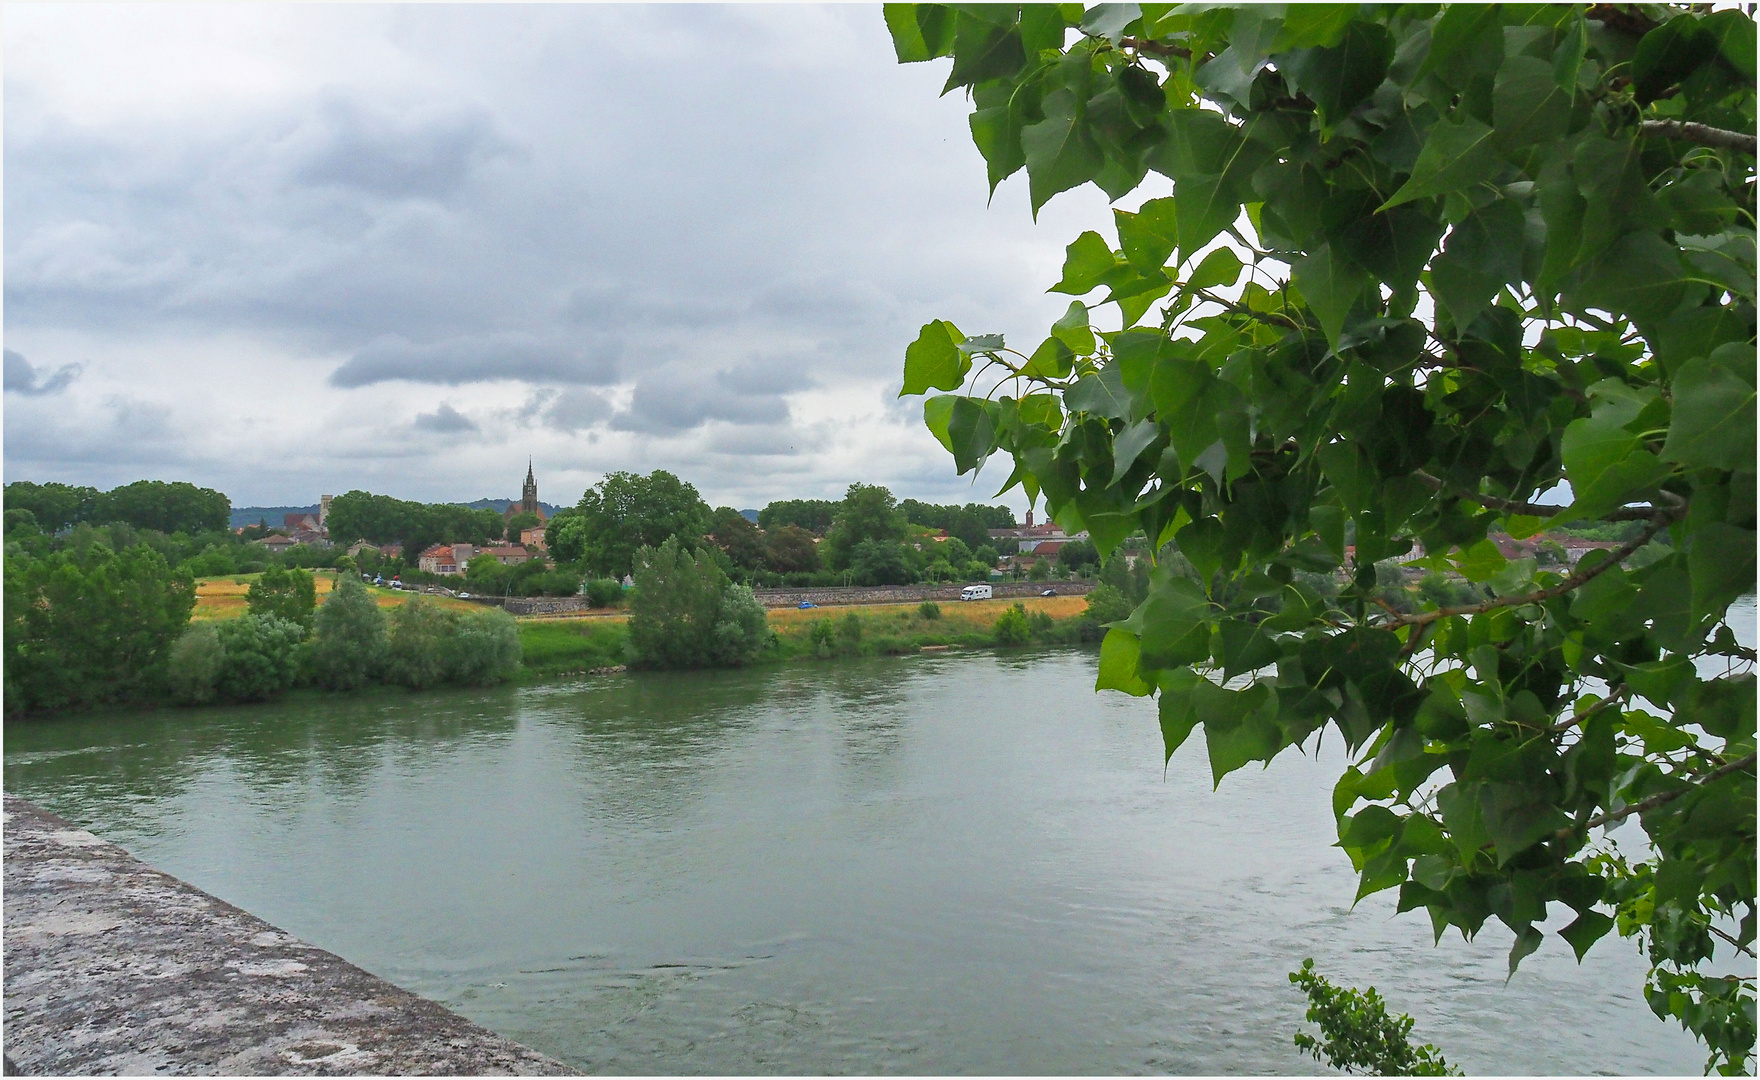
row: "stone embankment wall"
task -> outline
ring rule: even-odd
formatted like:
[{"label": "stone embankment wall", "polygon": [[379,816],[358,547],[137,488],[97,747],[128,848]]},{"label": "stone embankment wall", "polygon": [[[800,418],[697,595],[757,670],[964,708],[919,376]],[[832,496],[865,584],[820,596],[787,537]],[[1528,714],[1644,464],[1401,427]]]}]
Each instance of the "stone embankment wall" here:
[{"label": "stone embankment wall", "polygon": [[96,1075],[573,1075],[568,1066],[495,1034],[131,857],[127,852],[10,794],[4,798],[4,1060],[6,1074]]},{"label": "stone embankment wall", "polygon": [[[803,601],[823,606],[920,602],[924,600],[958,601],[964,583],[938,585],[769,589],[754,590],[759,601],[768,607],[794,607]],[[1095,588],[1094,583],[1059,581],[993,583],[993,596],[998,599],[1037,596],[1049,587],[1059,595],[1083,595]]]}]

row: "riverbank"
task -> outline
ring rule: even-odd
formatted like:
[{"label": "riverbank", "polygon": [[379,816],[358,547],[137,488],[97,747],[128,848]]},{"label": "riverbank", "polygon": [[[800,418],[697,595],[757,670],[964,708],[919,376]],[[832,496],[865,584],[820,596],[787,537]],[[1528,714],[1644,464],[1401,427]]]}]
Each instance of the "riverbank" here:
[{"label": "riverbank", "polygon": [[[912,654],[928,649],[999,647],[995,623],[1018,604],[1030,615],[1030,641],[1070,645],[1084,640],[1086,597],[1068,595],[966,602],[892,603],[819,609],[779,608],[768,611],[767,622],[777,634],[777,646],[757,662],[761,664],[846,657]],[[627,663],[627,616],[597,616],[569,619],[520,620],[519,630],[523,651],[521,680],[539,680],[573,675]]]},{"label": "riverbank", "polygon": [[568,1066],[472,1023],[438,1004],[408,992],[132,857],[128,852],[9,793],[4,800],[4,1013],[6,1074],[120,1075],[574,1075]]}]

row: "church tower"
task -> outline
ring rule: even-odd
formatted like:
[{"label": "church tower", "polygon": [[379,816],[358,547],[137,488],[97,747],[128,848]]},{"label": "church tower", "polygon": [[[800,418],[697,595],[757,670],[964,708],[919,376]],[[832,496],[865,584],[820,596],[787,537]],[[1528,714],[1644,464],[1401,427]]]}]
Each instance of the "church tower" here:
[{"label": "church tower", "polygon": [[539,513],[537,490],[531,459],[528,459],[528,473],[523,486],[522,493],[521,508],[523,512]]},{"label": "church tower", "polygon": [[514,515],[521,513],[534,513],[542,523],[547,516],[539,505],[536,482],[531,461],[528,458],[528,472],[523,485],[522,496],[518,502],[510,502],[505,511],[505,520],[511,520]]}]

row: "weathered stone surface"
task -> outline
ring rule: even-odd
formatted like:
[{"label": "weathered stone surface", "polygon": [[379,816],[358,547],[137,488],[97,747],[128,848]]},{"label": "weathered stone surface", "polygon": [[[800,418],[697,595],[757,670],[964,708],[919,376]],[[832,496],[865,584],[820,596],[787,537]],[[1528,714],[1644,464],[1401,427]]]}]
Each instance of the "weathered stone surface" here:
[{"label": "weathered stone surface", "polygon": [[122,849],[9,794],[4,800],[4,1030],[6,1071],[26,1074],[351,1075],[365,1074],[570,1075],[570,1067],[477,1026],[441,1006],[384,981],[180,880],[146,866]]}]

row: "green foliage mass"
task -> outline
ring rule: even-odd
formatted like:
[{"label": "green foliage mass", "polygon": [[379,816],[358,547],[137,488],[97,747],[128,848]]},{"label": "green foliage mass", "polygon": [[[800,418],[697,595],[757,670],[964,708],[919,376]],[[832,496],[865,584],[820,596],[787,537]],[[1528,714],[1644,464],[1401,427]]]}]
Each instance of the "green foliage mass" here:
[{"label": "green foliage mass", "polygon": [[6,509],[30,509],[41,529],[52,533],[82,522],[97,524],[124,522],[138,529],[149,529],[168,534],[227,531],[231,509],[229,498],[220,492],[186,483],[142,480],[102,493],[93,488],[51,483],[14,482],[5,486],[4,501]]},{"label": "green foliage mass", "polygon": [[187,624],[195,602],[194,583],[187,573],[173,570],[158,552],[142,545],[117,550],[95,540],[81,547],[70,546],[42,557],[7,554],[4,586],[5,707],[8,714],[147,699],[157,692],[166,655]]},{"label": "green foliage mass", "polygon": [[796,525],[782,525],[767,529],[765,562],[770,569],[780,572],[811,572],[819,569],[822,563],[812,532]]},{"label": "green foliage mass", "polygon": [[419,690],[442,684],[480,686],[508,680],[517,672],[521,656],[520,636],[515,620],[504,611],[493,609],[462,614],[417,596],[395,608],[390,616],[385,681]]},{"label": "green foliage mass", "polygon": [[1032,630],[1026,610],[1022,604],[1016,603],[1003,612],[996,621],[993,628],[993,634],[999,643],[1005,645],[1018,645],[1027,643],[1030,639]]},{"label": "green foliage mass", "polygon": [[[861,553],[870,567],[887,566],[892,559],[903,560],[903,554],[898,550],[906,535],[908,523],[891,492],[882,486],[854,483],[849,486],[844,500],[839,506],[823,545],[825,562],[833,570],[853,569],[862,544],[871,545]],[[890,584],[894,581],[862,581],[861,584]]]},{"label": "green foliage mass", "polygon": [[316,604],[315,580],[310,572],[302,569],[287,570],[277,566],[268,568],[252,583],[247,591],[248,610],[254,615],[271,615],[305,626],[310,624]]},{"label": "green foliage mass", "polygon": [[[1360,874],[1359,895],[1397,889],[1400,907],[1470,937],[1494,916],[1514,933],[1510,968],[1538,947],[1551,904],[1572,913],[1557,935],[1579,956],[1612,929],[1639,940],[1650,959],[1649,1002],[1705,1040],[1720,1071],[1753,1067],[1754,978],[1708,974],[1755,943],[1755,659],[1724,622],[1732,599],[1755,588],[1755,25],[1735,7],[1442,6],[887,6],[885,16],[901,62],[952,58],[947,87],[971,94],[971,131],[994,185],[1024,168],[1032,206],[1091,181],[1116,200],[1144,186],[1152,197],[1070,242],[1057,292],[1073,297],[1064,315],[1023,349],[934,320],[905,351],[903,394],[925,394],[924,420],[963,474],[1004,453],[1017,484],[1067,530],[1088,529],[1102,557],[1139,532],[1152,570],[1133,613],[1104,642],[1098,686],[1157,698],[1168,756],[1201,729],[1215,779],[1336,729],[1355,757],[1335,789],[1340,844]],[[1570,569],[1504,559],[1486,533],[1637,521],[1639,535]],[[1470,579],[1487,598],[1453,606],[1383,607],[1386,560],[1413,560]],[[1650,843],[1633,863],[1620,859],[1607,830],[1635,817]],[[1574,500],[1566,509],[1538,501],[1553,489]]]},{"label": "green foliage mass", "polygon": [[758,525],[768,533],[786,526],[794,526],[815,534],[824,534],[830,527],[840,504],[831,500],[806,499],[802,500],[780,500],[771,502],[759,512]]},{"label": "green foliage mass", "polygon": [[315,617],[315,636],[310,659],[310,668],[314,682],[329,690],[353,690],[378,679],[382,674],[388,651],[386,617],[370,593],[354,575],[342,575]]},{"label": "green foliage mass", "polygon": [[293,687],[300,674],[301,659],[298,649],[307,634],[306,626],[299,622],[272,614],[253,614],[223,621],[215,628],[222,655],[212,693],[221,700],[232,702],[266,701]]},{"label": "green foliage mass", "polygon": [[620,578],[633,571],[636,553],[643,547],[658,547],[672,537],[693,551],[699,546],[710,525],[712,513],[693,485],[662,469],[644,476],[627,472],[612,472],[599,484],[584,493],[575,511],[583,526],[581,562],[593,575]]},{"label": "green foliage mass", "polygon": [[375,544],[399,542],[404,545],[408,561],[412,563],[422,550],[437,543],[482,543],[502,540],[505,534],[505,518],[493,509],[476,509],[450,504],[424,504],[356,490],[335,497],[325,523],[332,541],[343,547],[359,539]]},{"label": "green foliage mass", "polygon": [[766,548],[765,539],[759,528],[738,511],[729,507],[719,507],[714,510],[710,520],[708,539],[725,552],[732,565],[746,572],[762,568],[766,562]]},{"label": "green foliage mass", "polygon": [[1288,978],[1305,992],[1309,1002],[1306,1019],[1320,1027],[1321,1039],[1302,1032],[1293,1036],[1296,1046],[1340,1071],[1378,1076],[1450,1076],[1459,1074],[1433,1045],[1412,1046],[1409,1037],[1414,1021],[1408,1016],[1389,1017],[1384,1001],[1372,986],[1365,992],[1348,987],[1339,987],[1315,971],[1311,957]]},{"label": "green foliage mass", "polygon": [[775,636],[766,623],[765,612],[748,587],[732,584],[707,551],[692,552],[672,536],[656,548],[639,551],[629,629],[632,650],[638,663],[648,667],[675,668],[746,665],[771,646]]}]

